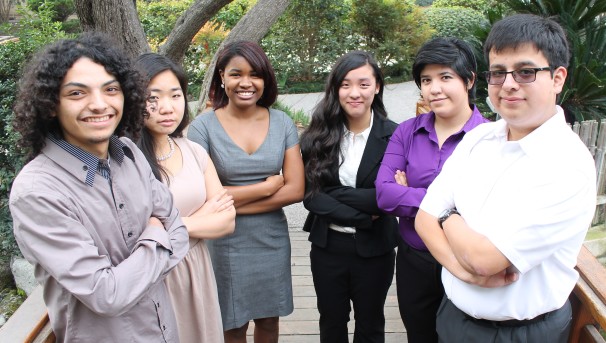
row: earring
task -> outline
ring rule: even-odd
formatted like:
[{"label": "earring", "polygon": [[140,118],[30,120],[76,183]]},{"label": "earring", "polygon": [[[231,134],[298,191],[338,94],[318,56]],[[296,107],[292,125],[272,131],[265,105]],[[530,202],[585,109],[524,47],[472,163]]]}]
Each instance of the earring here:
[{"label": "earring", "polygon": [[375,94],[379,94],[379,91],[376,91]]},{"label": "earring", "polygon": [[222,82],[221,87],[222,88],[224,88],[224,84]]}]

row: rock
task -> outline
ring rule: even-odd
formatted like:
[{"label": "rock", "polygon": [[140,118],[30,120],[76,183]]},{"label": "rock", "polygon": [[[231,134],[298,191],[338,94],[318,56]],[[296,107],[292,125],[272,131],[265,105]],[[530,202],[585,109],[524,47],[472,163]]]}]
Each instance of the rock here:
[{"label": "rock", "polygon": [[0,327],[1,327],[5,324],[7,320],[6,320],[5,316],[1,315],[0,316]]},{"label": "rock", "polygon": [[11,268],[15,281],[16,286],[23,291],[29,296],[34,290],[38,285],[38,283],[34,276],[34,267],[26,260],[20,257],[13,257],[11,264]]}]

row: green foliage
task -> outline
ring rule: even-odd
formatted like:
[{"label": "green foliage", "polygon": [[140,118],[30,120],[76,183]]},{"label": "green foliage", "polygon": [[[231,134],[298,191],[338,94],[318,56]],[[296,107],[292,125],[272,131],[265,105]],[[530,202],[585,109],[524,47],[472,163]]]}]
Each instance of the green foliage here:
[{"label": "green foliage", "polygon": [[362,0],[358,1],[340,0],[293,0],[286,11],[262,41],[262,45],[274,64],[282,93],[298,91],[295,85],[304,82],[318,84],[322,84],[337,58],[349,51],[359,49],[371,52],[376,58],[383,70],[385,76],[401,77],[409,72],[412,57],[418,48],[431,35],[431,28],[424,22],[422,13],[412,0]]},{"label": "green foliage", "polygon": [[262,41],[262,46],[272,61],[279,79],[289,80],[283,83],[287,85],[289,81],[318,81],[324,79],[336,59],[345,52],[353,49],[356,45],[347,19],[350,9],[349,5],[343,0],[292,0],[285,12]]},{"label": "green foliage", "polygon": [[506,0],[507,5],[517,12],[532,13],[548,17],[554,17],[565,28],[571,47],[572,56],[568,70],[568,76],[563,90],[558,101],[569,116],[573,116],[577,121],[606,118],[606,1],[584,0]]},{"label": "green foliage", "polygon": [[193,0],[163,0],[165,1],[142,2],[137,2],[137,9],[140,20],[151,46],[156,47],[162,43],[170,33],[179,17],[193,2]]},{"label": "green foliage", "polygon": [[483,14],[473,9],[462,7],[431,7],[424,11],[425,17],[430,26],[435,30],[434,37],[455,37],[466,40],[471,38],[477,29],[488,26],[488,21]]},{"label": "green foliage", "polygon": [[353,2],[352,15],[352,24],[354,31],[359,34],[362,45],[373,52],[378,62],[386,76],[397,75],[402,75],[405,71],[410,69],[411,62],[417,50],[430,36],[431,30],[422,17],[422,13],[417,7],[412,0],[360,0]]},{"label": "green foliage", "polygon": [[433,3],[433,7],[447,8],[450,7],[464,7],[468,8],[473,9],[481,13],[486,13],[490,10],[493,10],[497,7],[502,6],[502,1],[498,0],[435,0]]},{"label": "green foliage", "polygon": [[237,23],[248,11],[254,4],[257,0],[236,0],[221,9],[211,20],[215,25],[220,26],[227,30],[231,30]]},{"label": "green foliage", "polygon": [[27,0],[27,6],[35,12],[39,12],[42,8],[49,9],[53,12],[51,19],[53,21],[63,22],[71,15],[75,13],[75,6],[73,0]]},{"label": "green foliage", "polygon": [[277,101],[273,104],[272,108],[285,112],[294,122],[298,127],[306,127],[309,125],[310,119],[308,115],[302,110],[295,110],[291,107],[280,102],[281,101]]},{"label": "green foliage", "polygon": [[33,53],[52,41],[66,37],[61,30],[61,23],[52,21],[51,12],[47,9],[41,9],[38,16],[25,12],[21,12],[22,18],[16,27],[10,29],[11,33],[20,39],[16,42],[10,42],[0,46],[0,102],[0,258],[4,258],[19,252],[12,233],[12,221],[8,207],[8,197],[13,179],[23,165],[23,157],[21,153],[16,147],[18,136],[12,129],[12,120],[13,116],[12,109],[16,94],[17,83],[23,66],[29,60]]}]

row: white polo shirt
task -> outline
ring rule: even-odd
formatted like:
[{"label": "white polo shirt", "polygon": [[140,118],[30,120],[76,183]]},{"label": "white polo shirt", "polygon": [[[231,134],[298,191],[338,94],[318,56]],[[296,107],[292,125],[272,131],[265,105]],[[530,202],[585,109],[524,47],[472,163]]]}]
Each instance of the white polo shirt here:
[{"label": "white polo shirt", "polygon": [[558,106],[557,113],[537,129],[519,141],[507,141],[507,127],[503,120],[493,123],[482,124],[468,133],[445,164],[442,171],[429,188],[420,208],[437,218],[444,209],[456,207],[470,227],[487,237],[509,260],[520,273],[518,281],[501,288],[484,288],[468,284],[456,278],[444,268],[442,278],[446,294],[459,309],[474,317],[492,320],[529,319],[563,306],[579,276],[574,269],[579,251],[594,213],[596,203],[596,174],[594,161],[587,148],[566,124],[562,109]]}]

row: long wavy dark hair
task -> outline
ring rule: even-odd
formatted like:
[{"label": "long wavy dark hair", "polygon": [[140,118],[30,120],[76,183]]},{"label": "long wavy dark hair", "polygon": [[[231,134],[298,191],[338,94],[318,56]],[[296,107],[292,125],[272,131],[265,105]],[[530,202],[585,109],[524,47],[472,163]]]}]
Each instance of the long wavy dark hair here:
[{"label": "long wavy dark hair", "polygon": [[261,98],[257,101],[257,105],[269,108],[276,101],[278,93],[277,82],[274,70],[268,58],[262,49],[257,43],[249,41],[238,41],[226,44],[219,54],[211,82],[209,94],[214,110],[224,107],[228,104],[229,100],[225,91],[221,86],[222,82],[220,73],[224,70],[233,57],[240,56],[247,60],[254,71],[264,79],[264,89]]},{"label": "long wavy dark hair", "polygon": [[59,121],[53,114],[59,103],[59,95],[60,87],[66,74],[75,62],[81,58],[88,58],[104,67],[107,72],[115,77],[119,83],[124,96],[123,115],[114,133],[118,136],[127,136],[136,139],[141,127],[145,110],[145,92],[140,74],[136,71],[126,53],[117,48],[118,44],[106,36],[98,33],[85,33],[75,39],[60,40],[50,45],[36,55],[25,68],[19,84],[17,97],[14,107],[15,117],[13,121],[14,130],[20,133],[19,147],[25,151],[27,161],[36,157],[44,147],[46,137],[51,134],[63,137]]},{"label": "long wavy dark hair", "polygon": [[[182,120],[175,130],[168,136],[173,137],[183,137],[183,131],[188,126],[190,117],[188,106],[187,92],[188,80],[187,76],[181,67],[165,56],[154,53],[145,53],[137,58],[135,65],[145,79],[146,87],[152,79],[159,74],[168,70],[172,72],[178,80],[183,93],[183,100],[185,103],[185,111]],[[147,127],[143,126],[140,139],[137,144],[147,159],[156,178],[161,181],[169,183],[169,179],[167,171],[157,162],[155,151],[156,145],[153,137]],[[146,116],[150,115],[146,111]]]},{"label": "long wavy dark hair", "polygon": [[314,110],[310,124],[301,137],[301,147],[305,170],[306,184],[306,196],[316,193],[323,187],[338,184],[338,176],[340,148],[342,138],[344,134],[343,128],[347,123],[347,116],[339,101],[339,90],[346,75],[352,70],[368,65],[372,67],[379,91],[374,97],[371,107],[374,115],[383,118],[387,118],[387,113],[383,102],[384,80],[379,67],[370,53],[363,51],[353,51],[341,56],[334,66],[327,80],[323,97]]}]

